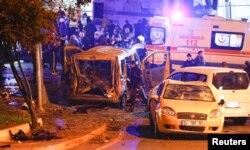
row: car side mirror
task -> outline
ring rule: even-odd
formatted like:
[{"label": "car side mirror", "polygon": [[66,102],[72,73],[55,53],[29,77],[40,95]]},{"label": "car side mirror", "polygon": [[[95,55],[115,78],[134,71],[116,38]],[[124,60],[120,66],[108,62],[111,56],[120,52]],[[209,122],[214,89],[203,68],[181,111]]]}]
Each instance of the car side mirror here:
[{"label": "car side mirror", "polygon": [[223,106],[225,103],[224,99],[221,99],[219,103],[218,102],[219,106]]}]

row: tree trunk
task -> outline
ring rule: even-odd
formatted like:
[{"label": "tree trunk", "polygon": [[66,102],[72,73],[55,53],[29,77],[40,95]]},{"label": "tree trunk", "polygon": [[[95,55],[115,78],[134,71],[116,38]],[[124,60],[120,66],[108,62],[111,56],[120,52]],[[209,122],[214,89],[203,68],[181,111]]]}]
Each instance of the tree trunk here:
[{"label": "tree trunk", "polygon": [[[11,45],[12,44],[8,43],[5,48],[6,48],[7,56],[8,61],[9,61],[12,72],[16,80],[20,90],[23,96],[25,101],[27,104],[29,108],[29,111],[31,116],[32,128],[34,129],[38,129],[39,127],[37,114],[35,110],[35,106],[32,100],[32,96],[29,94],[28,93],[21,79],[15,66],[13,56],[11,51],[12,47],[15,44]],[[29,84],[26,79],[25,81],[26,85],[30,85]],[[17,61],[19,61],[18,59]]]}]

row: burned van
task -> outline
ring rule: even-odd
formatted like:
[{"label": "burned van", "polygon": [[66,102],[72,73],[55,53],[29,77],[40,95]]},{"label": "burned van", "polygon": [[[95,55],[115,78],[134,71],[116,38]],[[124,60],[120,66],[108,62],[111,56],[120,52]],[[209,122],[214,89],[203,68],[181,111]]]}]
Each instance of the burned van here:
[{"label": "burned van", "polygon": [[69,77],[70,83],[69,95],[69,99],[75,100],[96,101],[100,101],[120,104],[126,99],[127,85],[127,69],[129,61],[133,60],[140,61],[136,51],[131,50],[127,50],[109,46],[98,46],[83,52],[73,54],[71,57],[72,64],[70,65]]}]

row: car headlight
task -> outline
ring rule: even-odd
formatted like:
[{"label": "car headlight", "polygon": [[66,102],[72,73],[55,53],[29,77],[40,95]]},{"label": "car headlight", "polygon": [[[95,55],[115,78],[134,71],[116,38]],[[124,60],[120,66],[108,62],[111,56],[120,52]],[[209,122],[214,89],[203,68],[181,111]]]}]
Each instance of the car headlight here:
[{"label": "car headlight", "polygon": [[175,116],[175,112],[172,108],[168,107],[165,107],[161,108],[161,113],[165,115]]},{"label": "car headlight", "polygon": [[210,112],[209,117],[211,118],[215,118],[220,116],[221,114],[220,110],[218,109],[214,109]]}]

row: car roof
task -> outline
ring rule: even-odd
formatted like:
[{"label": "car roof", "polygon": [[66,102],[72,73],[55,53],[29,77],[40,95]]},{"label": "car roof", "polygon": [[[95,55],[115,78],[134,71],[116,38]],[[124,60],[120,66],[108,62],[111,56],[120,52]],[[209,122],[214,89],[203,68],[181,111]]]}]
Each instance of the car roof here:
[{"label": "car roof", "polygon": [[185,85],[198,85],[207,86],[207,83],[202,81],[191,81],[187,82],[183,81],[179,81],[170,79],[165,79],[164,82],[168,82],[168,84],[172,84]]},{"label": "car roof", "polygon": [[125,57],[131,55],[133,53],[135,53],[135,51],[130,50],[128,51],[124,49],[115,47],[113,46],[97,46],[92,48],[87,51],[75,54],[74,53],[74,58],[82,58],[86,57],[90,58],[92,56],[103,58],[106,57],[104,58],[108,58]]},{"label": "car roof", "polygon": [[242,69],[228,68],[222,67],[218,67],[202,66],[196,66],[194,67],[187,67],[178,69],[175,71],[173,72],[192,72],[206,74],[210,73],[223,72],[240,72],[244,73],[246,72]]}]

